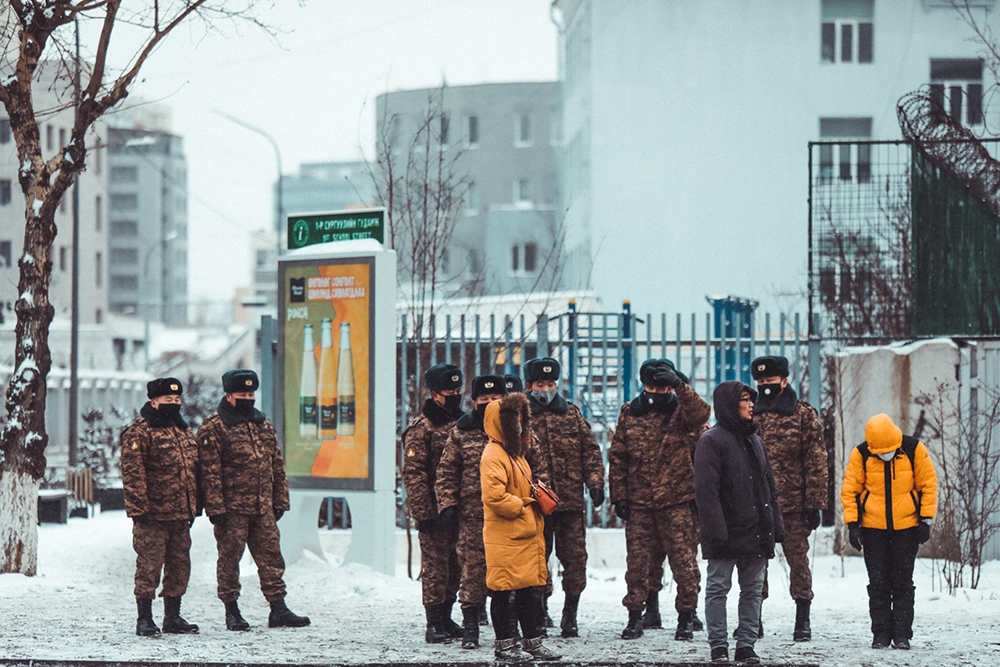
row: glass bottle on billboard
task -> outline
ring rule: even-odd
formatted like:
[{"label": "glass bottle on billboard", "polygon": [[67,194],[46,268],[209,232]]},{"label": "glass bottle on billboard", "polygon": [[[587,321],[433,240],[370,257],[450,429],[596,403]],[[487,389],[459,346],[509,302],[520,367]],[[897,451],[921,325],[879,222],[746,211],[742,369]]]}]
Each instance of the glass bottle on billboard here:
[{"label": "glass bottle on billboard", "polygon": [[350,336],[350,324],[345,322],[340,325],[339,356],[337,378],[337,436],[353,436],[355,432],[355,384]]},{"label": "glass bottle on billboard", "polygon": [[299,427],[300,435],[304,437],[317,437],[317,378],[316,363],[314,353],[313,328],[312,324],[305,324],[303,330],[303,356],[300,386],[300,422]]},{"label": "glass bottle on billboard", "polygon": [[318,387],[319,417],[318,428],[320,439],[334,439],[337,435],[337,384],[336,359],[332,341],[332,319],[324,318],[321,323],[321,350]]}]

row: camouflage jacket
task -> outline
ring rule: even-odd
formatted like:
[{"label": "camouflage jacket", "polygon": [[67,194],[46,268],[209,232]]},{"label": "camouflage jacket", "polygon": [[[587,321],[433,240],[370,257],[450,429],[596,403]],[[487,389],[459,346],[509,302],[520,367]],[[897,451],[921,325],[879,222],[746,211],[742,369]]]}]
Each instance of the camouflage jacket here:
[{"label": "camouflage jacket", "polygon": [[217,412],[205,419],[197,433],[202,498],[206,512],[210,517],[227,512],[252,515],[261,515],[278,510],[286,511],[290,508],[288,483],[286,477],[283,458],[279,449],[275,431],[270,421],[258,410],[249,418],[237,412],[223,399]]},{"label": "camouflage jacket", "polygon": [[637,399],[623,406],[611,445],[608,452],[610,501],[628,500],[633,507],[654,509],[683,503],[694,499],[694,471],[693,462],[694,446],[707,424],[711,409],[690,386],[684,384],[676,390],[677,404],[673,414],[643,410]]},{"label": "camouflage jacket", "polygon": [[198,502],[198,447],[192,431],[182,419],[166,420],[159,417],[156,409],[147,402],[140,412],[140,417],[122,431],[120,438],[120,459],[127,516],[148,515],[151,519],[160,521],[189,520],[202,511]]},{"label": "camouflage jacket", "polygon": [[444,447],[436,473],[435,491],[438,512],[448,507],[457,506],[462,518],[483,520],[483,507],[480,474],[480,461],[488,439],[474,413],[469,413],[462,416],[451,431]]},{"label": "camouflage jacket", "polygon": [[531,410],[531,429],[536,438],[535,442],[537,450],[529,461],[533,475],[551,487],[559,497],[559,503],[556,511],[583,511],[585,507],[584,488],[603,488],[605,472],[601,450],[594,438],[589,424],[584,418],[579,408],[558,394],[549,406],[541,406],[533,397],[529,397]]},{"label": "camouflage jacket", "polygon": [[405,488],[410,516],[417,522],[437,518],[438,508],[435,492],[438,466],[447,442],[457,419],[445,411],[431,399],[427,399],[421,414],[408,425],[401,435],[404,456],[402,477]]},{"label": "camouflage jacket", "polygon": [[789,386],[770,404],[758,399],[754,409],[754,419],[768,455],[777,487],[780,506],[784,512],[793,512],[805,509],[828,509],[828,472],[827,453],[821,425],[816,410],[806,401],[798,400],[795,391]]}]

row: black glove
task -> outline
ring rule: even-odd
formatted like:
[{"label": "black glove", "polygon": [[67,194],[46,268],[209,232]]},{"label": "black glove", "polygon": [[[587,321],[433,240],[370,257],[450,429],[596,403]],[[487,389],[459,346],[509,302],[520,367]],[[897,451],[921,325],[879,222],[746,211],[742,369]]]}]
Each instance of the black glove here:
[{"label": "black glove", "polygon": [[821,514],[819,509],[807,509],[803,509],[802,516],[810,531],[814,531],[820,526],[821,520]]},{"label": "black glove", "polygon": [[614,511],[617,516],[624,521],[628,521],[630,514],[629,500],[620,500],[614,503]]},{"label": "black glove", "polygon": [[131,517],[135,525],[147,525],[149,520],[149,515],[144,513],[144,514],[139,515]]},{"label": "black glove", "polygon": [[668,386],[675,389],[684,383],[674,369],[673,369],[665,365],[660,367],[660,369],[655,372],[654,379],[657,384]]},{"label": "black glove", "polygon": [[595,487],[588,490],[594,507],[598,507],[603,504],[605,499],[605,495],[603,487]]},{"label": "black glove", "polygon": [[930,538],[931,526],[925,521],[921,519],[918,523],[918,543],[923,544],[927,542]]},{"label": "black glove", "polygon": [[862,544],[860,534],[859,522],[852,522],[848,524],[849,534],[849,541],[852,547],[862,552]]},{"label": "black glove", "polygon": [[451,506],[441,511],[439,515],[439,523],[442,530],[449,531],[453,531],[458,528],[459,520],[459,515],[457,506]]},{"label": "black glove", "polygon": [[275,519],[276,522],[280,520],[284,514],[285,510],[274,509],[273,512]]},{"label": "black glove", "polygon": [[214,516],[209,516],[209,519],[212,525],[219,526],[225,526],[228,521],[228,513],[222,513]]},{"label": "black glove", "polygon": [[432,533],[436,531],[438,527],[438,519],[427,519],[418,521],[417,526],[418,532],[426,534]]}]

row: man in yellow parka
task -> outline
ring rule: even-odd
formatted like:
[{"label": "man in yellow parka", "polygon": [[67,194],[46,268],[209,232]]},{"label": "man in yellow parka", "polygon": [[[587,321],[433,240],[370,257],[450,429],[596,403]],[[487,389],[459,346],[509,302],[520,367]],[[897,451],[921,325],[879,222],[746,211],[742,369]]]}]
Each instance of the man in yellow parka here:
[{"label": "man in yellow parka", "polygon": [[852,546],[863,551],[869,578],[868,594],[873,636],[872,648],[881,649],[891,645],[897,649],[909,649],[914,613],[913,571],[918,547],[930,538],[930,526],[937,508],[937,476],[926,445],[911,436],[905,436],[886,414],[878,414],[868,421],[865,431],[866,441],[851,451],[841,491],[845,522],[849,528],[849,539]]}]

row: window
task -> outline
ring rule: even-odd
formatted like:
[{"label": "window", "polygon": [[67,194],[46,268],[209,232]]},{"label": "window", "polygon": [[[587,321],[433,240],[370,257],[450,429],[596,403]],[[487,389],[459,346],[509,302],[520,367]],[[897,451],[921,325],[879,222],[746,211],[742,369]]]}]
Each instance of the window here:
[{"label": "window", "polygon": [[0,205],[6,206],[10,204],[12,199],[12,188],[11,190],[12,182],[8,179],[2,179],[0,182]]},{"label": "window", "polygon": [[134,211],[138,209],[138,202],[136,194],[111,194],[111,209],[115,211]]},{"label": "window", "polygon": [[6,144],[10,142],[12,137],[11,132],[11,127],[9,119],[0,119],[0,144]]},{"label": "window", "polygon": [[112,182],[123,183],[134,183],[138,181],[137,167],[133,166],[115,166],[117,167],[112,167],[110,177]]},{"label": "window", "polygon": [[111,277],[111,289],[118,291],[134,291],[138,289],[138,277],[133,275],[120,275]]},{"label": "window", "polygon": [[472,115],[467,117],[467,138],[469,147],[472,148],[478,146],[479,140],[479,131],[478,116]]},{"label": "window", "polygon": [[511,273],[521,275],[533,274],[537,272],[537,245],[534,243],[525,243],[512,246],[511,251]]},{"label": "window", "polygon": [[562,119],[559,110],[552,110],[550,114],[549,139],[550,145],[556,147],[560,146],[562,142]]},{"label": "window", "polygon": [[446,146],[450,143],[449,136],[450,138],[450,116],[446,113],[442,113],[439,119],[439,136],[441,145]]},{"label": "window", "polygon": [[50,124],[46,124],[46,150],[54,150],[54,127]]},{"label": "window", "polygon": [[531,185],[531,180],[522,178],[514,182],[514,197],[515,205],[520,206],[531,206],[532,202]]},{"label": "window", "polygon": [[10,268],[12,265],[12,245],[11,241],[0,241],[0,268]]},{"label": "window", "polygon": [[60,271],[65,272],[67,269],[67,249],[64,245],[59,248],[59,265]]},{"label": "window", "polygon": [[100,288],[102,285],[102,256],[100,252],[97,252],[95,258],[95,287]]},{"label": "window", "polygon": [[133,237],[137,236],[137,221],[115,221],[111,223],[111,231],[112,235],[126,237]]},{"label": "window", "polygon": [[850,142],[841,142],[819,145],[820,164],[819,169],[819,181],[825,183],[830,183],[834,180],[835,163],[837,180],[864,183],[871,181],[871,145],[857,142],[870,139],[872,118],[820,118],[820,136],[823,141],[850,140]]},{"label": "window", "polygon": [[64,128],[60,128],[58,132],[59,140],[59,145],[60,150],[66,146],[66,142],[65,140],[66,136],[66,132]]},{"label": "window", "polygon": [[102,220],[103,216],[102,205],[102,200],[101,196],[95,196],[95,225],[96,231],[101,231],[102,227]]},{"label": "window", "polygon": [[534,136],[533,117],[529,114],[518,114],[517,119],[515,142],[515,146],[520,147],[527,147],[533,145]]},{"label": "window", "polygon": [[95,323],[97,324],[101,324],[102,322],[102,310],[98,308],[95,312]]},{"label": "window", "polygon": [[930,90],[933,107],[936,111],[950,115],[954,120],[971,126],[983,124],[983,85],[982,81],[983,61],[979,59],[930,59]]},{"label": "window", "polygon": [[465,195],[465,211],[467,215],[474,215],[478,213],[480,205],[479,198],[479,190],[478,185],[474,182],[470,182]]},{"label": "window", "polygon": [[831,63],[873,63],[873,0],[822,0],[821,49],[821,61]]},{"label": "window", "polygon": [[138,261],[138,250],[134,248],[113,248],[111,251],[110,260],[113,265],[136,265]]}]

